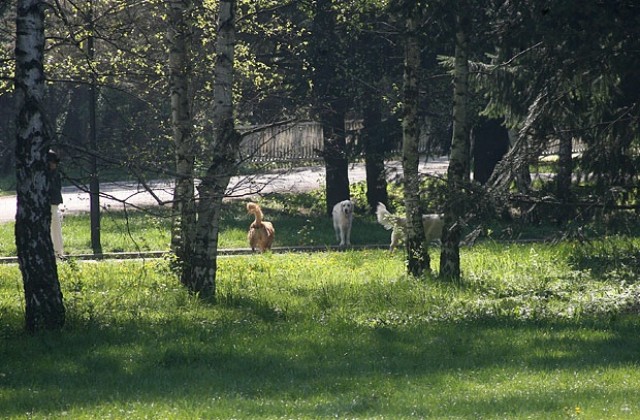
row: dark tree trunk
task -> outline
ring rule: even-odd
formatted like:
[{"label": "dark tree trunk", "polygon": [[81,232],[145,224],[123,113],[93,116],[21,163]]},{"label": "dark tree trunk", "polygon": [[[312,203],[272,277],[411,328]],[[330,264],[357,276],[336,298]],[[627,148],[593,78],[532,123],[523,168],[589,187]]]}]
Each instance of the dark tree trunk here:
[{"label": "dark tree trunk", "polygon": [[333,113],[321,115],[324,136],[323,145],[323,156],[325,164],[326,176],[326,186],[327,214],[330,215],[335,204],[339,202],[350,198],[350,194],[348,174],[348,159],[345,152],[346,144],[344,125],[344,112]]},{"label": "dark tree trunk", "polygon": [[384,156],[384,132],[382,129],[382,116],[379,99],[375,97],[370,97],[363,111],[363,124],[362,137],[364,148],[367,191],[366,190],[367,201],[371,212],[374,213],[379,202],[389,206]]},{"label": "dark tree trunk", "polygon": [[340,60],[337,54],[338,50],[338,37],[336,36],[335,13],[332,9],[332,0],[317,0],[315,7],[315,13],[313,25],[314,46],[313,57],[314,71],[313,80],[316,112],[323,128],[323,151],[322,155],[326,166],[326,211],[329,216],[335,203],[350,198],[348,172],[348,159],[346,155],[345,126],[345,105],[340,93],[336,67]]},{"label": "dark tree trunk", "polygon": [[84,134],[89,131],[87,124],[89,120],[87,109],[87,105],[89,94],[87,87],[83,85],[72,86],[69,92],[69,98],[62,130],[62,138],[65,143],[69,143],[79,148],[84,146],[85,140]]},{"label": "dark tree trunk", "polygon": [[560,207],[559,214],[559,221],[563,222],[570,219],[573,215],[574,210],[570,206],[566,205],[571,201],[571,188],[573,168],[572,153],[572,139],[571,135],[565,134],[560,134],[559,156],[558,165],[558,170],[556,178],[556,186],[558,199],[565,205]]},{"label": "dark tree trunk", "polygon": [[472,131],[473,144],[474,180],[483,185],[489,180],[496,166],[509,149],[509,134],[501,119],[495,119],[481,118]]},{"label": "dark tree trunk", "polygon": [[26,329],[32,332],[48,329],[58,329],[63,327],[65,322],[65,309],[58,277],[56,261],[50,233],[51,211],[48,189],[49,181],[47,174],[47,154],[51,141],[51,136],[43,115],[44,73],[43,66],[44,52],[44,2],[32,0],[19,0],[17,8],[16,70],[15,85],[18,114],[17,121],[16,154],[17,202],[15,231],[18,260],[23,279],[26,305]]},{"label": "dark tree trunk", "polygon": [[5,176],[13,172],[15,167],[15,140],[16,136],[15,127],[15,111],[16,107],[14,95],[7,93],[0,96],[0,138],[3,138],[0,142],[0,175]]},{"label": "dark tree trunk", "polygon": [[[88,141],[89,149],[93,152],[90,161],[91,170],[89,187],[90,191],[90,208],[91,230],[91,244],[94,255],[98,255],[102,254],[101,236],[101,217],[100,194],[100,187],[98,167],[98,155],[99,151],[98,146],[96,118],[97,98],[97,90],[96,75],[92,74],[89,89],[88,105],[89,113],[89,122]],[[94,39],[93,32],[94,34],[94,5],[93,0],[89,0],[89,12],[87,24],[89,28],[89,35],[87,39],[87,56],[92,62],[95,56]]]}]

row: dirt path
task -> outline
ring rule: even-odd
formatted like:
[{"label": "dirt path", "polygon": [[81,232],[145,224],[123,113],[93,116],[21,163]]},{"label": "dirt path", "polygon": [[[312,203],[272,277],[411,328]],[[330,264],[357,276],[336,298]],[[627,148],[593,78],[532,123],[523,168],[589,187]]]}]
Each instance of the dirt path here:
[{"label": "dirt path", "polygon": [[[246,176],[236,176],[231,179],[229,191],[230,199],[237,198],[244,198],[260,194],[266,194],[276,192],[304,192],[323,187],[325,183],[325,177],[324,166],[313,166],[312,167],[296,168],[265,174]],[[147,184],[148,189],[141,184],[128,182],[101,184],[101,195],[100,202],[101,206],[110,210],[117,210],[122,209],[126,206],[145,207],[157,205],[170,205],[173,189],[173,182],[163,181],[154,181]],[[85,212],[89,212],[89,193],[74,187],[64,187],[63,191],[64,209],[69,214]],[[16,207],[16,195],[0,197],[0,223],[11,221],[15,219]],[[448,158],[436,158],[427,162],[420,162],[420,173],[445,174],[448,166]],[[359,163],[350,165],[349,172],[350,183],[356,183],[366,179],[364,164]],[[387,175],[390,180],[402,174],[401,162],[393,161],[387,163]]]}]

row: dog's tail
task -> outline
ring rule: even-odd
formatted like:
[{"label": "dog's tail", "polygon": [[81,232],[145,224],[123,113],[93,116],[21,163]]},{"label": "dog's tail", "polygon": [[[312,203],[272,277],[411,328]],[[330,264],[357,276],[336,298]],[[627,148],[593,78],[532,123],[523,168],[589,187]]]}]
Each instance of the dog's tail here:
[{"label": "dog's tail", "polygon": [[387,231],[393,229],[396,223],[395,216],[388,211],[386,207],[383,203],[378,203],[376,211],[376,215],[378,223],[382,225]]}]

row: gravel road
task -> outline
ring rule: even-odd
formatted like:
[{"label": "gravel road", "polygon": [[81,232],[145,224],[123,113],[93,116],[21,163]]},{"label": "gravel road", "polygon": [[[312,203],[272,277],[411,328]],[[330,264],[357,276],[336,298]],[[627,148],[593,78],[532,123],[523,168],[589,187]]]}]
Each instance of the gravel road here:
[{"label": "gravel road", "polygon": [[[266,194],[276,192],[304,192],[323,187],[325,183],[325,172],[323,166],[310,166],[312,167],[296,168],[252,176],[236,176],[231,179],[229,190],[229,199],[238,198],[245,198],[261,194]],[[145,207],[157,205],[169,205],[172,198],[173,182],[165,181],[154,181],[147,184],[148,189],[141,184],[128,182],[110,183],[103,183],[100,187],[101,192],[100,205],[104,208],[111,210],[123,209],[125,205],[130,206]],[[64,206],[66,214],[85,212],[89,212],[89,193],[74,187],[63,187]],[[16,211],[16,195],[0,197],[0,223],[14,220]],[[420,173],[445,174],[448,166],[448,159],[444,157],[431,159],[427,162],[420,162]],[[366,179],[364,164],[350,164],[349,171],[350,182],[355,183]],[[400,162],[392,161],[387,163],[387,175],[390,180],[402,174],[402,166]]]}]

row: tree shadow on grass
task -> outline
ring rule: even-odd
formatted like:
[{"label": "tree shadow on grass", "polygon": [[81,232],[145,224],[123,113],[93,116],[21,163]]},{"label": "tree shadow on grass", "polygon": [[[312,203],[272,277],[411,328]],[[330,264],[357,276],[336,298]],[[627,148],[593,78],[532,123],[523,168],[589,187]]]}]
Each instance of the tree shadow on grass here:
[{"label": "tree shadow on grass", "polygon": [[[189,401],[214,416],[219,407],[241,405],[242,415],[273,417],[293,414],[285,405],[295,405],[295,417],[352,416],[381,415],[385,417],[407,417],[442,413],[433,401],[434,395],[444,399],[439,404],[450,404],[448,415],[456,415],[455,401],[464,395],[446,393],[452,382],[495,380],[523,370],[551,375],[560,371],[594,370],[638,365],[640,337],[636,323],[589,327],[567,323],[501,322],[489,319],[457,323],[416,323],[398,326],[374,326],[352,320],[299,319],[292,321],[276,316],[264,316],[264,305],[244,301],[241,308],[209,309],[236,312],[214,320],[200,319],[168,320],[156,322],[142,320],[69,330],[35,336],[17,334],[5,338],[0,353],[0,412],[9,417],[19,417],[29,413],[40,415],[56,415],[73,408],[88,412],[100,404],[121,407],[171,401]],[[501,416],[512,407],[535,410],[532,401],[551,410],[560,410],[562,402],[552,380],[547,389],[531,395],[505,395],[499,402],[486,400],[480,394],[470,396],[477,409],[487,417]],[[587,388],[570,397],[594,398]],[[415,399],[413,405],[406,405],[406,397]]]}]

